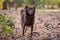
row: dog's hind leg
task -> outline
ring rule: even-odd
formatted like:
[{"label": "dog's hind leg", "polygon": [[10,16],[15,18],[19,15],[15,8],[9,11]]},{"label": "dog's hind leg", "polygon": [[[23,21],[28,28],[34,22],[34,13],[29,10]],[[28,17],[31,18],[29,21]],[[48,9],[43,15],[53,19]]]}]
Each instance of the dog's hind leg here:
[{"label": "dog's hind leg", "polygon": [[22,35],[24,36],[25,25],[23,25],[23,31]]}]

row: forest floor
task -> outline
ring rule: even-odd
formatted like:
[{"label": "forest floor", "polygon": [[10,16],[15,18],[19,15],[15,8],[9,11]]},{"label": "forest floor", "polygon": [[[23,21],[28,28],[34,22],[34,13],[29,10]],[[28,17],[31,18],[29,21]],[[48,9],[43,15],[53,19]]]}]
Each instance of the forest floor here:
[{"label": "forest floor", "polygon": [[[35,21],[33,31],[33,40],[60,40],[60,10],[59,9],[55,10],[57,9],[54,10],[49,9],[51,10],[48,9],[47,11],[47,9],[45,10],[41,10],[37,9],[35,15]],[[0,10],[0,13],[6,13],[10,16],[12,16],[14,24],[15,24],[15,29],[14,27],[13,32],[15,39],[16,40],[25,40],[23,39],[27,40],[30,40],[31,39],[30,36],[30,28],[26,28],[25,36],[23,37],[21,36],[22,32],[21,21],[20,9],[16,10]],[[9,40],[11,40],[10,38]],[[22,9],[22,8],[21,7],[21,9]]]}]

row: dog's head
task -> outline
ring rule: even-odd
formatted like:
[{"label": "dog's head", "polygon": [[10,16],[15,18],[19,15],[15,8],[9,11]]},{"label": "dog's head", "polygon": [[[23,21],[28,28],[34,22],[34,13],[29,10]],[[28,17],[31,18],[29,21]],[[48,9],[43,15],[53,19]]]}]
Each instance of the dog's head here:
[{"label": "dog's head", "polygon": [[35,6],[26,6],[25,9],[26,9],[26,13],[30,14],[28,15],[33,15],[35,12]]}]

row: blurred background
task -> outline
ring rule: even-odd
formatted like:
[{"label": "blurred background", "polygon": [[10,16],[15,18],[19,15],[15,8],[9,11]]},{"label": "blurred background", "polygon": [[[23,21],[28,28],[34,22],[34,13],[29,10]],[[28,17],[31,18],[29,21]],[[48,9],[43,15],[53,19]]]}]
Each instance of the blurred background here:
[{"label": "blurred background", "polygon": [[46,8],[51,9],[60,8],[60,0],[0,0],[0,9],[11,9],[12,7],[16,9],[20,7],[23,7],[27,5],[34,5],[38,8],[40,9],[41,8]]},{"label": "blurred background", "polygon": [[[22,33],[21,20],[21,14],[20,16],[21,12],[22,7],[23,8],[27,5],[35,5],[36,7],[35,19],[33,31],[33,40],[60,40],[60,0],[0,0],[0,40],[30,40],[31,39],[30,30],[31,32],[30,28],[27,27],[25,30],[26,32],[25,31],[25,35],[23,38]],[[17,10],[18,9],[20,10]]]}]

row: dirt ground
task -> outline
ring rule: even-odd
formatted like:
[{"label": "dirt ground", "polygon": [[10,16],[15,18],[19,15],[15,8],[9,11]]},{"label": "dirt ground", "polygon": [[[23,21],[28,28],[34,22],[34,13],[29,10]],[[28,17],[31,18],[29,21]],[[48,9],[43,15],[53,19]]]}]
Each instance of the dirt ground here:
[{"label": "dirt ground", "polygon": [[[33,31],[33,40],[60,40],[60,11],[58,10],[47,10],[43,11],[39,10],[36,10],[35,17],[35,21]],[[15,32],[13,32],[15,36],[16,39],[14,40],[25,40],[23,39],[27,40],[31,40],[30,35],[30,28],[26,28],[25,32],[26,30],[25,35],[24,37],[21,36],[22,32],[21,22],[21,18],[20,15],[21,17],[20,13],[20,9],[17,10],[0,10],[0,13],[6,13],[10,16],[12,16],[15,26],[16,27],[12,30]],[[11,40],[11,39],[10,38],[10,40]]]}]

